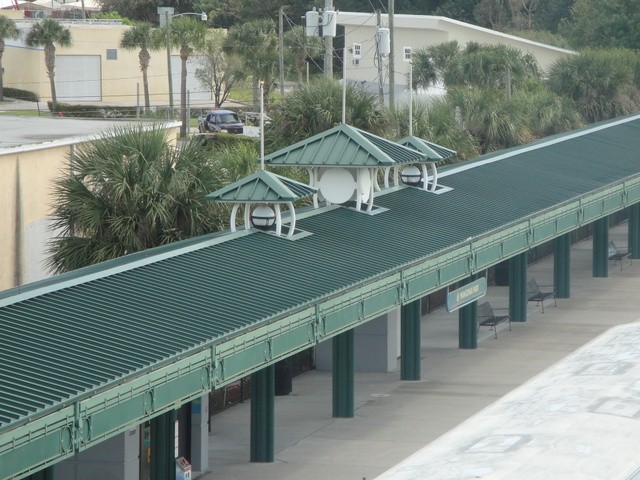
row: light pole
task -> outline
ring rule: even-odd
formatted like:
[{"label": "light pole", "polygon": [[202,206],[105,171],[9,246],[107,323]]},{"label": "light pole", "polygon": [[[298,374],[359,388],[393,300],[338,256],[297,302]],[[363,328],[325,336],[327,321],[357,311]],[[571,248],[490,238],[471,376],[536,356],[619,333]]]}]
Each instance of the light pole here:
[{"label": "light pole", "polygon": [[173,87],[171,61],[171,43],[170,39],[171,27],[171,19],[177,17],[191,15],[199,16],[202,21],[207,21],[207,14],[204,12],[199,13],[191,12],[174,14],[174,7],[157,7],[157,12],[160,17],[160,24],[162,27],[163,19],[166,29],[166,40],[167,62],[169,96],[169,104],[171,115],[173,116],[174,103],[173,98]]}]

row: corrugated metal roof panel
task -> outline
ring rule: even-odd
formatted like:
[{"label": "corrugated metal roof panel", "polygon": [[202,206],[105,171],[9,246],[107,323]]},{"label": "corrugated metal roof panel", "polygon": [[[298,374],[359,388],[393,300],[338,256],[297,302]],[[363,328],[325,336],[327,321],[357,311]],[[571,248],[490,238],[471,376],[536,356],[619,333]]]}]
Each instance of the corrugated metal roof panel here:
[{"label": "corrugated metal roof panel", "polygon": [[291,179],[263,170],[259,170],[248,176],[207,195],[205,198],[211,201],[240,203],[243,202],[254,202],[275,203],[292,202],[314,194],[317,189]]},{"label": "corrugated metal roof panel", "polygon": [[[104,277],[93,273],[89,281],[77,281],[78,272],[59,277],[60,288],[51,280],[44,282],[49,293],[17,296],[17,302],[4,299],[0,311],[0,430],[10,427],[16,422],[96,388],[121,380],[126,376],[168,361],[194,348],[253,327],[269,319],[408,264],[538,212],[640,173],[640,116],[590,130],[483,157],[469,165],[465,164],[446,170],[446,184],[454,189],[440,196],[414,188],[402,188],[379,195],[374,203],[389,210],[376,215],[365,215],[348,208],[327,208],[299,220],[298,227],[314,234],[293,242],[262,233],[228,235],[227,241],[192,240],[144,253],[151,258],[157,252],[156,260],[111,270]],[[346,155],[358,153],[351,143],[336,141],[333,146]],[[106,263],[104,268],[125,263],[122,259]]]},{"label": "corrugated metal roof panel", "polygon": [[[433,144],[431,144],[425,140],[414,136],[406,136],[396,142],[403,146],[417,150],[426,155],[426,159],[432,162],[436,162],[444,159],[445,157],[439,153],[432,147]],[[449,152],[453,152],[453,156],[456,153],[447,149]],[[445,147],[440,147],[441,150]],[[452,155],[450,153],[447,157]]]}]

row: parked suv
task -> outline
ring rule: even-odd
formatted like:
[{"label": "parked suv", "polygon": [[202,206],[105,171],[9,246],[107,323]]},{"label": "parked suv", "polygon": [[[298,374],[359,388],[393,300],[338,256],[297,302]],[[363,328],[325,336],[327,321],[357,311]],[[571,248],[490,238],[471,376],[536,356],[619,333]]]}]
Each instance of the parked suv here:
[{"label": "parked suv", "polygon": [[204,133],[208,132],[215,133],[219,132],[237,134],[242,134],[244,125],[235,112],[229,110],[217,109],[207,111],[203,116],[198,117],[198,126],[199,132]]}]

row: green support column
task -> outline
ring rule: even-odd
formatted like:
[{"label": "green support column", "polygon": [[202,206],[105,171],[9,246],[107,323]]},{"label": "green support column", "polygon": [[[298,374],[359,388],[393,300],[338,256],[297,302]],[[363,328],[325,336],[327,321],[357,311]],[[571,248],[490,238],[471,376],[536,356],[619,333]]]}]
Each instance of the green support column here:
[{"label": "green support column", "polygon": [[421,298],[401,307],[401,380],[421,380]]},{"label": "green support column", "polygon": [[355,330],[351,329],[333,338],[333,417],[352,418],[354,415],[354,331]]},{"label": "green support column", "polygon": [[459,348],[464,349],[476,349],[478,345],[477,307],[477,300],[463,307],[458,310],[459,316]]},{"label": "green support column", "polygon": [[527,319],[527,251],[509,259],[509,308],[512,322],[525,322]]},{"label": "green support column", "polygon": [[554,283],[556,295],[557,298],[570,298],[570,261],[571,239],[571,234],[568,233],[554,239]]},{"label": "green support column", "polygon": [[593,222],[593,277],[608,277],[608,265],[609,221],[607,216]]},{"label": "green support column", "polygon": [[628,248],[632,258],[635,259],[640,259],[640,203],[636,203],[628,208]]},{"label": "green support column", "polygon": [[274,462],[275,431],[274,426],[275,382],[275,365],[270,365],[251,375],[251,423],[250,458],[251,462]]},{"label": "green support column", "polygon": [[151,480],[175,480],[175,461],[174,454],[176,410],[171,410],[151,420],[151,453],[150,476]]}]

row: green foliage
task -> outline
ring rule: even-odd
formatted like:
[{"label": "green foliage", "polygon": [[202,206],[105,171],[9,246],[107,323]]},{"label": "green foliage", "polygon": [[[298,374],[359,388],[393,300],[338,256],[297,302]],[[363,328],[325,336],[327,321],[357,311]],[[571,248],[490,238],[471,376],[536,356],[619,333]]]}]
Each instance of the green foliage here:
[{"label": "green foliage", "polygon": [[426,88],[437,83],[443,76],[452,60],[460,54],[460,47],[457,41],[446,42],[419,49],[412,54],[413,68],[413,86]]},{"label": "green foliage", "polygon": [[470,23],[474,23],[475,19],[473,15],[473,10],[478,0],[446,0],[439,5],[432,13],[434,15],[443,16],[465,22]]},{"label": "green foliage", "polygon": [[575,0],[538,0],[538,7],[535,12],[534,21],[534,28],[543,31],[548,31],[554,33],[558,33],[560,26],[571,17],[571,8]]},{"label": "green foliage", "polygon": [[562,58],[553,64],[550,70],[548,82],[550,89],[559,95],[565,96],[573,101],[586,122],[590,123],[631,113],[640,107],[637,78],[640,67],[640,58],[637,53],[627,50],[586,50],[577,55]]},{"label": "green foliage", "polygon": [[637,27],[640,23],[640,9],[637,1],[619,0],[575,0],[572,10],[573,16],[570,22],[566,22],[562,28],[565,34],[575,48],[588,47],[603,48],[616,47],[636,49],[640,48],[640,31]]},{"label": "green foliage", "polygon": [[200,49],[197,62],[199,66],[195,71],[195,76],[204,88],[213,92],[215,106],[220,107],[228,98],[234,85],[240,80],[244,79],[245,74],[242,69],[243,66],[241,60],[236,56],[225,54],[222,48],[226,37],[225,31],[221,29],[214,29],[209,31],[205,39],[204,45]]},{"label": "green foliage", "polygon": [[43,46],[45,47],[56,44],[62,47],[67,47],[71,46],[72,40],[70,30],[65,27],[49,16],[37,23],[34,24],[27,34],[25,42],[28,46]]},{"label": "green foliage", "polygon": [[539,82],[529,82],[524,88],[515,93],[512,101],[522,109],[528,129],[534,138],[540,138],[577,128],[584,124],[581,116],[570,99],[556,95]]},{"label": "green foliage", "polygon": [[508,30],[507,33],[516,36],[537,42],[565,49],[571,49],[571,46],[566,38],[559,34],[544,30]]},{"label": "green foliage", "polygon": [[257,159],[258,155],[257,151],[258,139],[241,135],[225,133],[217,133],[214,135],[208,135],[205,137],[212,140],[208,142],[214,146],[212,147],[216,150],[235,148],[240,148],[246,146],[250,146],[256,152],[254,155],[254,161]]},{"label": "green foliage", "polygon": [[[18,39],[20,36],[20,31],[17,26],[14,20],[6,16],[0,15],[0,39],[2,50],[4,49],[4,39]],[[0,50],[0,54],[2,53]]]},{"label": "green foliage", "polygon": [[540,77],[539,71],[535,57],[531,54],[523,54],[520,50],[503,45],[478,46],[474,44],[467,44],[466,51],[450,60],[447,65],[444,74],[444,82],[447,87],[463,86],[478,87],[492,90],[505,88],[516,88],[528,79]]},{"label": "green foliage", "polygon": [[284,13],[290,18],[297,20],[313,7],[319,7],[324,6],[324,0],[262,0],[258,1],[252,0],[201,0],[193,2],[197,11],[205,11],[209,16],[211,25],[218,28],[230,28],[239,24],[264,19],[277,21],[279,8],[284,6]]},{"label": "green foliage", "polygon": [[320,57],[324,50],[324,43],[321,37],[310,37],[306,36],[303,26],[296,26],[284,33],[283,41],[285,49],[285,64],[287,69],[294,73],[299,83],[302,83],[306,72],[306,65],[308,60]]},{"label": "green foliage", "polygon": [[135,21],[125,17],[121,16],[119,12],[114,10],[115,11],[107,11],[109,12],[102,11],[92,14],[91,17],[92,19],[103,20],[120,20],[123,25],[131,26],[135,25]]},{"label": "green foliage", "polygon": [[[321,79],[296,88],[282,99],[280,106],[274,110],[271,123],[268,127],[265,134],[265,144],[270,152],[287,146],[333,127],[341,122],[342,102],[342,86],[336,82],[326,79]],[[385,108],[378,102],[377,97],[361,88],[348,83],[346,91],[346,123],[358,128],[378,134],[382,134],[386,127],[386,119]]]},{"label": "green foliage", "polygon": [[458,88],[449,89],[448,100],[458,113],[461,124],[478,142],[481,153],[485,153],[522,144],[532,139],[526,120],[525,112],[514,98],[508,99],[502,91],[480,89],[476,87],[468,88]]},{"label": "green foliage", "polygon": [[[136,118],[137,108],[134,106],[118,106],[83,104],[77,104],[57,103],[57,107],[55,111],[62,116],[78,118]],[[47,104],[50,111],[54,113],[52,102],[48,100]]]},{"label": "green foliage", "polygon": [[39,97],[36,93],[29,91],[15,88],[11,88],[5,87],[4,90],[4,96],[15,99],[35,102],[39,101]]},{"label": "green foliage", "polygon": [[72,38],[70,30],[59,23],[51,17],[47,17],[42,20],[34,24],[26,35],[25,42],[27,46],[37,47],[44,46],[44,59],[48,77],[49,77],[52,102],[52,110],[56,112],[57,97],[56,99],[55,76],[55,67],[56,45],[63,47],[69,47],[72,43]]},{"label": "green foliage", "polygon": [[261,19],[237,25],[230,29],[224,44],[225,53],[238,56],[244,61],[247,74],[251,77],[253,94],[253,104],[256,109],[260,102],[259,93],[259,82],[263,81],[265,102],[268,103],[268,95],[273,87],[278,64],[278,56],[277,45],[278,39],[273,21],[268,19]]},{"label": "green foliage", "polygon": [[[439,99],[428,102],[414,101],[412,113],[413,124],[412,135],[458,151],[456,159],[461,160],[472,158],[478,154],[479,148],[474,138],[456,119],[455,108],[444,99]],[[387,130],[389,136],[398,139],[408,135],[409,131],[408,119],[409,115],[409,105],[405,104],[396,108],[388,110],[388,120],[390,126]]]},{"label": "green foliage", "polygon": [[72,175],[66,175],[57,182],[54,195],[54,225],[62,234],[51,243],[50,265],[58,272],[68,271],[141,250],[212,231],[221,226],[214,205],[204,201],[203,196],[222,186],[203,149],[197,142],[189,142],[176,149],[169,145],[166,131],[159,128],[146,129],[140,125],[117,128],[100,140],[80,146],[73,157],[74,169]]}]

